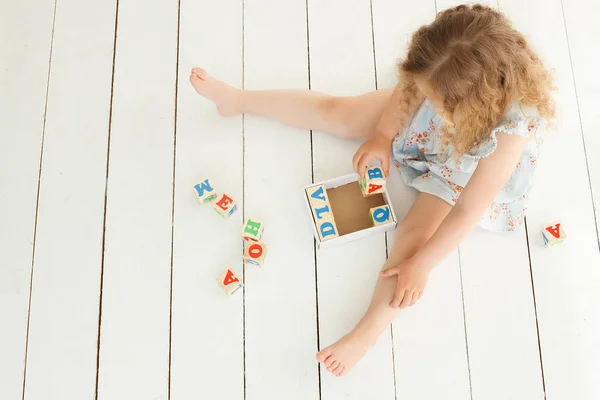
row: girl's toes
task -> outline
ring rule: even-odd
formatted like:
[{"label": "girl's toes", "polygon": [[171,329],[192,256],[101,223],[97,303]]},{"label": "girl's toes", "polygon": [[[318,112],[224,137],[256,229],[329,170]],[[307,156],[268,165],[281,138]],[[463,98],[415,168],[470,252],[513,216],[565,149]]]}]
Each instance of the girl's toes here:
[{"label": "girl's toes", "polygon": [[338,364],[336,368],[332,370],[333,375],[337,376],[341,373],[343,369],[343,365],[339,364]]},{"label": "girl's toes", "polygon": [[327,370],[332,373],[333,373],[334,370],[340,365],[339,361],[334,361],[332,364],[327,367]]},{"label": "girl's toes", "polygon": [[316,358],[318,362],[323,363],[324,363],[327,358],[331,355],[331,353],[329,349],[324,349],[324,350],[317,353]]},{"label": "girl's toes", "polygon": [[342,377],[346,375],[346,368],[344,367],[343,366],[339,372],[338,372],[336,376]]},{"label": "girl's toes", "polygon": [[330,355],[325,361],[325,365],[328,369],[336,360],[335,357],[332,355]]}]

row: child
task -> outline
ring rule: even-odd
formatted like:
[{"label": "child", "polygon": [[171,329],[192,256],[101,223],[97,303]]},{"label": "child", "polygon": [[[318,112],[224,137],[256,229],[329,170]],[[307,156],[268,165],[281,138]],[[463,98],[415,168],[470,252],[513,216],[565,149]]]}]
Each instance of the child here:
[{"label": "child", "polygon": [[339,341],[317,353],[317,360],[336,376],[346,375],[390,324],[400,309],[414,305],[421,297],[431,269],[459,244],[477,224],[491,231],[514,231],[522,225],[538,150],[538,137],[547,121],[553,117],[552,80],[540,60],[528,46],[523,36],[512,28],[508,20],[501,14],[488,7],[462,5],[439,13],[432,24],[421,27],[413,36],[406,57],[399,65],[400,79],[394,90],[381,90],[356,97],[334,97],[310,91],[240,91],[216,80],[199,68],[193,69],[189,80],[199,94],[215,102],[221,115],[228,116],[245,113],[263,116],[301,128],[325,131],[344,138],[366,139],[353,158],[354,169],[362,176],[368,163],[375,158],[381,162],[387,176],[391,155],[407,184],[422,192],[399,226],[394,247],[380,274],[369,309],[354,329]]}]

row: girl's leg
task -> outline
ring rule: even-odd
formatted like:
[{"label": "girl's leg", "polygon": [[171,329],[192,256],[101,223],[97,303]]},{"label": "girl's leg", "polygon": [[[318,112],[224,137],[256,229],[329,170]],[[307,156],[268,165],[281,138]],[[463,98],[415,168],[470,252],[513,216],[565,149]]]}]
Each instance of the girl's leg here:
[{"label": "girl's leg", "polygon": [[[396,276],[387,278],[379,277],[369,308],[364,316],[352,331],[332,345],[324,349],[317,354],[317,360],[325,365],[329,371],[338,376],[344,375],[361,359],[368,349],[374,345],[383,331],[387,329],[400,310],[389,307],[394,296],[397,280]],[[400,225],[397,230],[395,243],[390,256],[384,265],[383,269],[389,268],[414,255],[418,250],[433,234],[451,209],[450,205],[444,201],[432,195],[425,193],[421,193]]]},{"label": "girl's leg", "polygon": [[194,68],[189,79],[195,89],[200,95],[213,101],[223,116],[232,116],[243,113],[261,116],[303,129],[312,129],[331,133],[341,137],[348,138],[367,139],[373,131],[391,95],[393,89],[381,90],[354,97],[336,97],[314,91],[304,90],[283,90],[249,91],[236,89],[223,82],[219,81],[200,68]]}]

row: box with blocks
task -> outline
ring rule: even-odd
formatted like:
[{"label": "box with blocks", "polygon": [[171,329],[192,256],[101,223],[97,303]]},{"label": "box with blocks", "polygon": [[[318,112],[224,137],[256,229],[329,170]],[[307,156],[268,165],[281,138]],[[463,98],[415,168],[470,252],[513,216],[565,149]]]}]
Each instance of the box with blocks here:
[{"label": "box with blocks", "polygon": [[[379,166],[374,168],[379,168],[379,172],[366,173],[365,178],[373,177],[370,181],[363,180],[355,173],[310,185],[303,189],[307,207],[311,216],[313,232],[319,248],[328,248],[336,245],[353,241],[381,232],[393,230],[397,225],[397,220],[386,187],[383,172]],[[376,171],[376,169],[370,168],[366,171]]]},{"label": "box with blocks", "polygon": [[555,223],[545,227],[542,231],[542,238],[544,242],[544,246],[547,248],[562,242],[566,239],[567,235],[561,223]]},{"label": "box with blocks", "polygon": [[365,173],[364,178],[359,179],[359,185],[362,192],[365,197],[374,195],[380,193],[385,193],[385,188],[386,180],[383,172],[383,168],[378,166],[374,166],[370,167],[367,167]]}]

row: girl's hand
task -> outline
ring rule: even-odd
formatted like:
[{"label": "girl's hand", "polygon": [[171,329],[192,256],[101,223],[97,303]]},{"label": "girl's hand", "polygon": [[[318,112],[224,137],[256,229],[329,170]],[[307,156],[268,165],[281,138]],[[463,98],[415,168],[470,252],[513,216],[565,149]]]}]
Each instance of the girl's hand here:
[{"label": "girl's hand", "polygon": [[377,158],[381,163],[385,176],[389,177],[389,170],[391,147],[391,139],[380,133],[375,133],[373,137],[367,140],[357,151],[353,158],[353,166],[355,170],[360,176],[362,178],[364,178],[365,171],[368,164],[373,158]]},{"label": "girl's hand", "polygon": [[394,298],[390,304],[391,308],[405,308],[413,305],[418,301],[422,294],[426,285],[429,273],[431,269],[427,266],[418,263],[413,259],[408,259],[394,267],[381,271],[380,275],[384,277],[390,277],[397,274],[397,285]]}]

